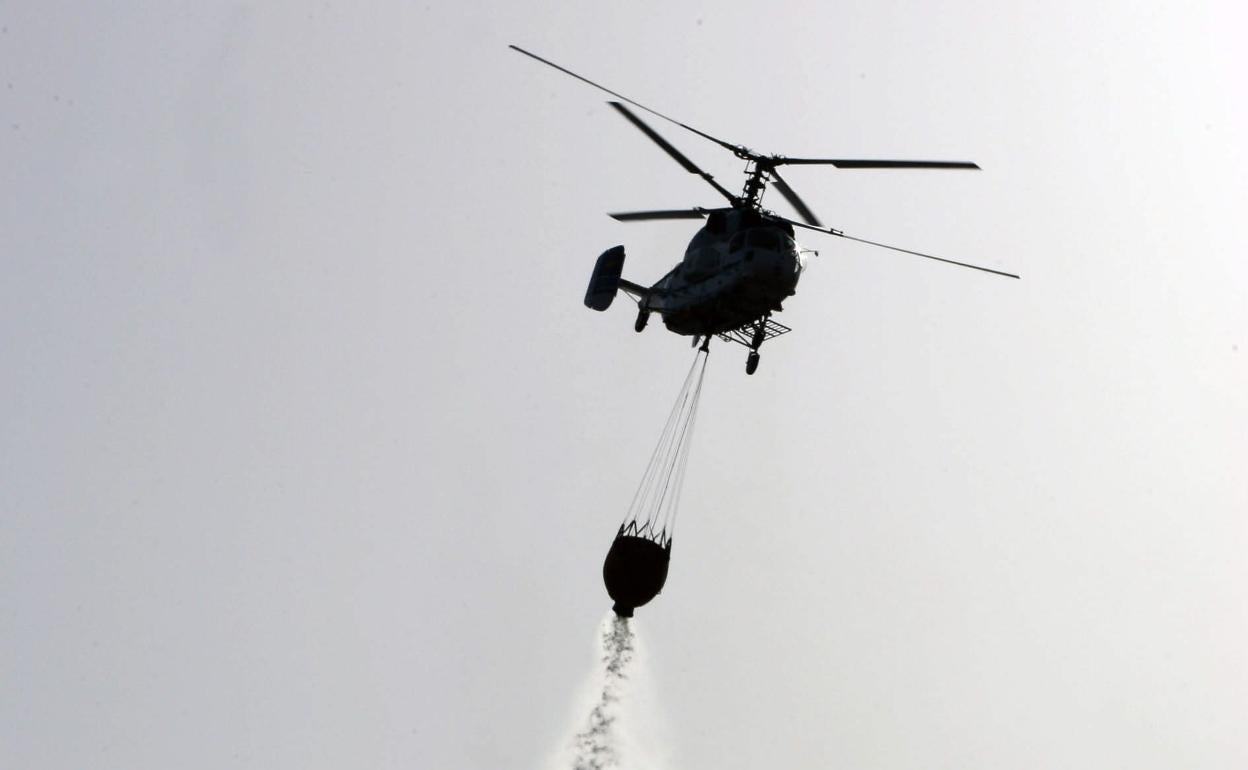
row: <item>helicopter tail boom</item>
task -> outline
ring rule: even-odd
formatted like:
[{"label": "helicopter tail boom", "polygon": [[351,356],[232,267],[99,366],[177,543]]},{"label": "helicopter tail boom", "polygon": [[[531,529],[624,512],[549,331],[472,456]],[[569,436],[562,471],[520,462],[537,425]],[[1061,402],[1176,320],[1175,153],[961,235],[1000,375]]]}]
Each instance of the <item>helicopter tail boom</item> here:
[{"label": "helicopter tail boom", "polygon": [[625,279],[620,279],[619,284],[620,289],[640,303],[644,302],[652,295],[656,293],[655,289],[642,286]]}]

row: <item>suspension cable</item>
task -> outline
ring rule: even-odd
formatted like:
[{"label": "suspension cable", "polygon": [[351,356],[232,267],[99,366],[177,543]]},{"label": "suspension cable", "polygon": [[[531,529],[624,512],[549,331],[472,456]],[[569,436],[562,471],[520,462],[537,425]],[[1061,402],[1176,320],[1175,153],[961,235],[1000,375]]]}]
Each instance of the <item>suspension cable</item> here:
[{"label": "suspension cable", "polygon": [[[638,519],[647,508],[646,503],[656,483],[663,464],[662,460],[667,454],[666,450],[670,445],[686,396],[698,362],[695,357],[666,422],[663,430],[648,463],[642,478],[622,523]],[[650,513],[657,513],[656,508]]]},{"label": "suspension cable", "polygon": [[640,536],[670,543],[685,477],[696,414],[700,400],[709,353],[701,348],[696,354],[675,401],[621,526]]}]

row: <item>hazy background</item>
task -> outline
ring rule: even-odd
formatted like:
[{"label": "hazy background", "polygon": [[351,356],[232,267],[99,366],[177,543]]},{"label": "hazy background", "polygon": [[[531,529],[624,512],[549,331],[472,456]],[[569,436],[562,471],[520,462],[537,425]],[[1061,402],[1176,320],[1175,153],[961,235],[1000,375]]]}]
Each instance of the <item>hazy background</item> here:
[{"label": "hazy background", "polygon": [[[434,3],[0,3],[0,766],[8,768],[536,768],[566,734],[607,602],[599,567],[689,362],[688,342],[655,326],[636,336],[628,302],[597,315],[580,304],[594,257],[625,242],[631,279],[654,281],[682,254],[691,223],[616,224],[604,211],[716,204],[717,197],[604,105],[604,95],[506,49],[513,41],[719,137],[789,155],[977,160],[982,173],[793,169],[785,175],[824,220],[845,232],[1022,273],[1017,282],[808,233],[803,243],[821,251],[780,319],[796,331],[766,346],[758,375],[745,377],[743,348],[713,347],[667,591],[639,614],[672,768],[839,768],[892,770],[1248,767],[1248,480],[1248,271],[1242,217],[1248,193],[1245,10],[1240,3]],[[733,190],[741,163],[698,137],[655,125]]]}]

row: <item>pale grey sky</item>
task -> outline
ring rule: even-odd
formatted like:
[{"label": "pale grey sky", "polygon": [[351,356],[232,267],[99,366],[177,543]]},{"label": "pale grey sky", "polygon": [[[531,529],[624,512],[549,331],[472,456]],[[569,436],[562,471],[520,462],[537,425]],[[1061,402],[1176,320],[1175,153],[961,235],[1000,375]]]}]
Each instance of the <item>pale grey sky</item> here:
[{"label": "pale grey sky", "polygon": [[[654,281],[682,254],[690,223],[616,224],[604,211],[708,205],[714,195],[605,106],[603,95],[506,49],[515,42],[720,137],[786,155],[974,159],[981,173],[794,170],[786,176],[825,221],[846,232],[1023,273],[1020,283],[809,234],[802,242],[821,251],[781,318],[796,331],[768,345],[758,375],[746,378],[741,348],[713,348],[667,591],[637,616],[659,714],[651,739],[675,768],[843,768],[888,770],[1248,767],[1248,479],[1248,270],[1241,211],[1248,196],[1245,12],[1237,3],[665,3],[585,4],[9,3],[0,12],[0,673],[0,766],[16,768],[537,768],[566,734],[608,604],[598,569],[690,359],[687,342],[656,325],[636,336],[627,305],[597,315],[580,304],[595,256],[624,242],[632,280]],[[740,164],[712,145],[661,126],[668,139],[733,188]]]}]

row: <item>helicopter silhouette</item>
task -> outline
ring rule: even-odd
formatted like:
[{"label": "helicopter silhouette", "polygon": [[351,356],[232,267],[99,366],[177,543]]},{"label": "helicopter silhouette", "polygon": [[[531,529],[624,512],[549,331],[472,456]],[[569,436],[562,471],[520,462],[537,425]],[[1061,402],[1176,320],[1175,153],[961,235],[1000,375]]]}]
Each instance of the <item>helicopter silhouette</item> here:
[{"label": "helicopter silhouette", "polygon": [[[693,345],[707,351],[712,335],[749,348],[745,372],[752,375],[759,365],[761,344],[792,330],[770,317],[782,309],[782,301],[793,295],[806,263],[806,251],[799,248],[794,237],[796,227],[1017,280],[1018,275],[847,235],[839,229],[824,227],[810,208],[776,170],[787,165],[829,165],[842,169],[980,169],[974,162],[953,161],[871,160],[787,157],[780,155],[765,155],[715,137],[650,108],[514,44],[508,47],[620,99],[607,103],[655,143],[688,172],[699,176],[729,202],[727,207],[640,211],[608,214],[621,222],[684,219],[707,220],[687,245],[683,260],[649,288],[622,278],[625,251],[622,245],[607,250],[597,259],[585,297],[587,307],[604,312],[621,290],[638,303],[635,331],[643,331],[652,313],[658,313],[670,332],[693,337]],[[740,195],[730,192],[623,104],[628,104],[721,146],[746,163],[744,187]],[[802,221],[795,221],[763,208],[760,199],[770,183],[797,212]]]}]

